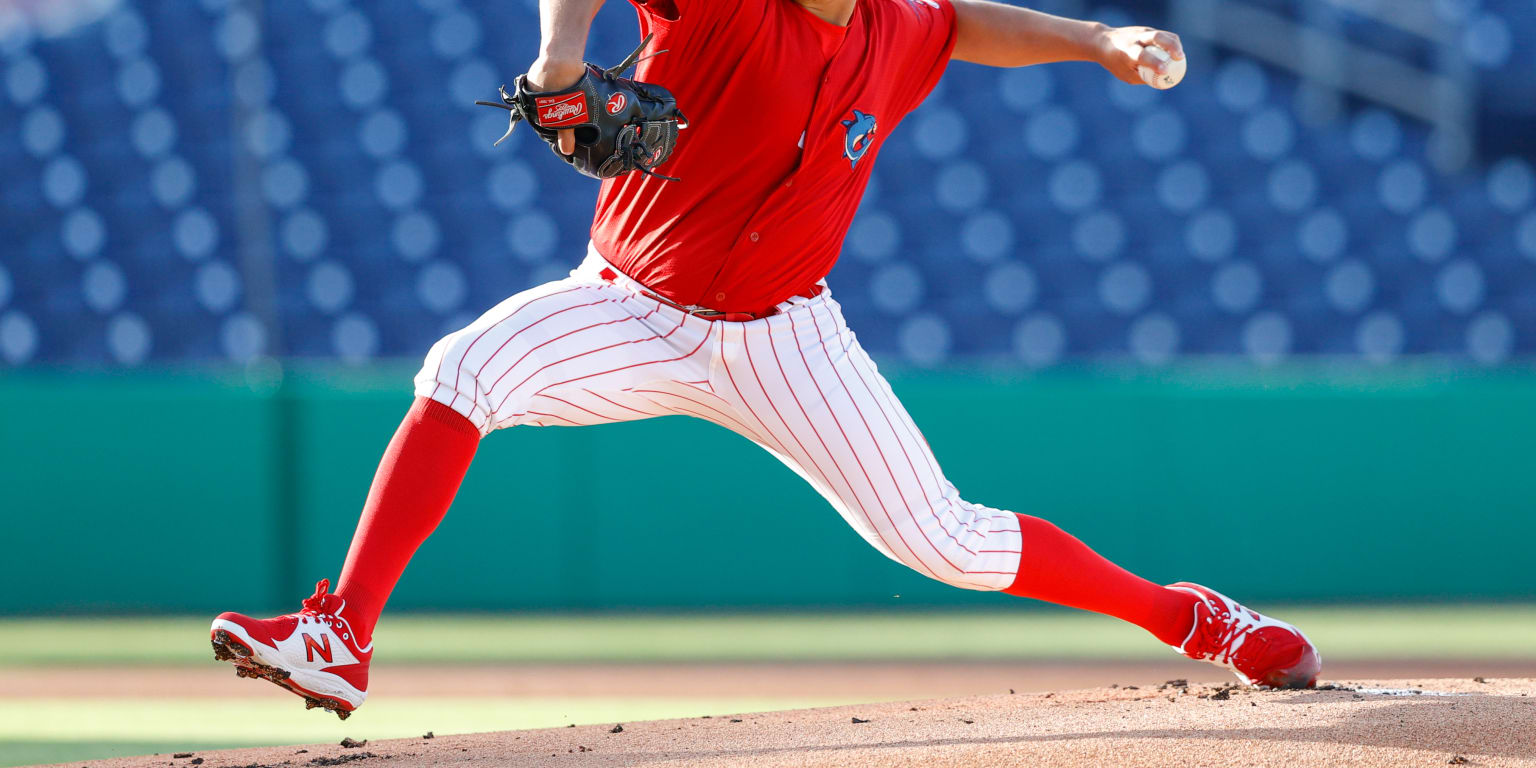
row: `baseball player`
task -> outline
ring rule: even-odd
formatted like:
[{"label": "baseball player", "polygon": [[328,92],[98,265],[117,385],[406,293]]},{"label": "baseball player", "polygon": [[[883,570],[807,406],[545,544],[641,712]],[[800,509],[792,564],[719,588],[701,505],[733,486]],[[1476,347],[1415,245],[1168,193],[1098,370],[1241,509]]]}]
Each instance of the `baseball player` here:
[{"label": "baseball player", "polygon": [[926,576],[964,589],[997,591],[1111,615],[1136,624],[1187,657],[1229,667],[1245,684],[1310,687],[1320,671],[1320,656],[1300,631],[1193,583],[1159,586],[1121,569],[1047,521],[967,501],[947,479],[921,433],[848,326],[826,282],[885,138],[934,87],[951,58],[1006,68],[1067,61],[1095,61],[1121,80],[1140,84],[1139,66],[1160,73],[1184,55],[1176,35],[1143,27],[1114,28],[979,0],[633,0],[647,44],[633,80],[623,76],[637,56],[607,71],[583,61],[589,26],[603,0],[540,0],[542,41],[538,59],[496,105],[508,110],[512,129],[525,122],[574,170],[602,179],[587,255],[569,277],[516,294],[433,346],[415,380],[416,399],[383,456],[334,594],[325,579],[297,613],[266,619],[222,613],[211,627],[216,657],[234,663],[240,675],[267,679],[344,718],[364,702],[375,622],[411,556],[444,517],[482,437],[512,426],[581,426],[680,414],[704,419],[755,441],[812,485],[873,548]]}]

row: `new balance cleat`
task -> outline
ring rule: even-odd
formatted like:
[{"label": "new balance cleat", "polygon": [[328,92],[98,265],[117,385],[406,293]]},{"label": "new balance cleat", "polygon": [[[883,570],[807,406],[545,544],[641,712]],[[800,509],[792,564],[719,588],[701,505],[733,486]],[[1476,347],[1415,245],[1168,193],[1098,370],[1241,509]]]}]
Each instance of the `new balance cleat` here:
[{"label": "new balance cleat", "polygon": [[329,592],[329,580],[321,580],[313,596],[305,599],[299,612],[268,619],[258,619],[231,612],[222,613],[213,622],[210,630],[215,660],[232,662],[239,677],[264,679],[304,698],[308,708],[324,708],[344,720],[366,699],[368,669],[373,649],[371,643],[362,647],[344,615],[345,600]]},{"label": "new balance cleat", "polygon": [[1309,688],[1315,684],[1321,667],[1321,659],[1314,645],[1294,626],[1262,615],[1211,589],[1191,583],[1173,583],[1169,588],[1188,592],[1199,598],[1194,607],[1194,626],[1183,644],[1173,648],[1189,658],[1206,661],[1231,670],[1245,684],[1279,688]]}]

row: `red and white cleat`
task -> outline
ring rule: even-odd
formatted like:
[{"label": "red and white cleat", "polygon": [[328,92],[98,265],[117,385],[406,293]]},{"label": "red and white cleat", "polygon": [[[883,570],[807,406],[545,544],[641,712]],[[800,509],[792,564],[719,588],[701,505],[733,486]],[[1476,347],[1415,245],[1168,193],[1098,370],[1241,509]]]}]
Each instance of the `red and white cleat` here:
[{"label": "red and white cleat", "polygon": [[366,698],[368,671],[373,649],[371,642],[363,648],[343,614],[346,601],[329,591],[329,579],[318,582],[315,595],[304,600],[300,612],[267,619],[257,619],[233,612],[221,613],[211,624],[211,640],[216,660],[233,662],[238,676],[265,679],[304,698],[309,708],[321,707],[345,720]]},{"label": "red and white cleat", "polygon": [[1262,615],[1209,588],[1186,582],[1171,584],[1169,588],[1188,592],[1200,598],[1194,607],[1194,626],[1182,645],[1174,648],[1189,658],[1206,661],[1232,670],[1243,683],[1274,688],[1308,688],[1314,686],[1321,668],[1321,659],[1314,645],[1294,626]]}]

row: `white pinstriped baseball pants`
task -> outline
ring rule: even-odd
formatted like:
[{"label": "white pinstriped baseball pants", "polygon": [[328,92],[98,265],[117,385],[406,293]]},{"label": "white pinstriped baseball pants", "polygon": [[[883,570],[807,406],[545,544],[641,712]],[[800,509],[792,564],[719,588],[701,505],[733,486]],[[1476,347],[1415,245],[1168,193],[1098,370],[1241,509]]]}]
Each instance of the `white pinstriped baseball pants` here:
[{"label": "white pinstriped baseball pants", "polygon": [[644,296],[624,274],[606,281],[601,273],[612,268],[593,250],[570,277],[518,293],[432,347],[415,381],[417,394],[443,403],[466,417],[484,433],[515,425],[580,426],[672,415],[694,416],[739,433],[766,449],[815,487],[865,540],[887,556],[939,581],[971,590],[1002,590],[1014,581],[1020,557],[1019,523],[1014,514],[966,502],[945,478],[925,440],[844,321],[840,308],[827,290],[813,298],[795,297],[779,305],[777,315],[747,322],[709,321]]}]

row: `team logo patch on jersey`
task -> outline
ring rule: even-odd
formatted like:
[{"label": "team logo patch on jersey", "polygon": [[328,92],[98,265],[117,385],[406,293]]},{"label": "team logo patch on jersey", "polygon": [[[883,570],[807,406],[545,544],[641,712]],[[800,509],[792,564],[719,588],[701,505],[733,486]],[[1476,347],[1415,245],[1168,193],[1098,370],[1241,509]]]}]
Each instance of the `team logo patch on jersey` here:
[{"label": "team logo patch on jersey", "polygon": [[615,115],[624,109],[627,104],[627,97],[622,93],[614,93],[607,102],[606,107],[608,114]]},{"label": "team logo patch on jersey", "polygon": [[877,121],[873,115],[864,113],[858,110],[853,110],[853,119],[841,121],[841,125],[846,126],[845,156],[850,162],[851,168],[855,168],[860,159],[864,156],[875,141],[877,130]]},{"label": "team logo patch on jersey", "polygon": [[576,125],[587,122],[588,116],[585,94],[579,92],[559,96],[539,97],[535,99],[539,125],[543,127],[554,128]]}]

